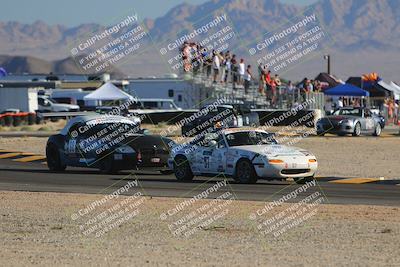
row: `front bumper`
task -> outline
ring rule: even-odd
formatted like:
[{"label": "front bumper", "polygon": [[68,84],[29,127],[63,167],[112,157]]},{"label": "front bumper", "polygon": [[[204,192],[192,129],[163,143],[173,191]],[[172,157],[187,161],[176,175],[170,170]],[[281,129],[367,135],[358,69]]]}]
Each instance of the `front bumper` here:
[{"label": "front bumper", "polygon": [[350,134],[354,132],[354,127],[353,123],[349,122],[344,122],[342,123],[331,123],[333,124],[325,123],[317,123],[317,134],[327,133],[338,134]]},{"label": "front bumper", "polygon": [[310,163],[308,159],[302,162],[296,161],[297,162],[285,160],[284,163],[276,164],[258,164],[254,166],[258,177],[267,179],[270,178],[300,178],[305,177],[314,176],[318,168],[318,163],[316,162]]}]

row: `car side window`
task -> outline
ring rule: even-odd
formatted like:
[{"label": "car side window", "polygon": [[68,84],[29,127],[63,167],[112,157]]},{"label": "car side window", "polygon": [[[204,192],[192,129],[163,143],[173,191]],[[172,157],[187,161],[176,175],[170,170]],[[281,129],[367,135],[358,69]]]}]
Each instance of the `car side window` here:
[{"label": "car side window", "polygon": [[225,140],[224,139],[222,135],[221,134],[218,136],[217,143],[217,147],[220,148],[225,148],[226,146]]},{"label": "car side window", "polygon": [[214,140],[218,142],[218,134],[216,133],[208,133],[204,135],[204,138],[201,143],[201,146],[205,147],[209,147],[209,143]]}]

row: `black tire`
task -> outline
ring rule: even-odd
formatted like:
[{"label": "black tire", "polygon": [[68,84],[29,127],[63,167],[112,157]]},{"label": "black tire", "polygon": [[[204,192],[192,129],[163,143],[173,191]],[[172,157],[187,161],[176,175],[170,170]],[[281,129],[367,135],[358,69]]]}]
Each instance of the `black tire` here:
[{"label": "black tire", "polygon": [[234,177],[235,181],[244,184],[252,184],[256,183],[258,178],[254,168],[251,162],[247,159],[240,159],[237,163],[236,165]]},{"label": "black tire", "polygon": [[100,160],[100,172],[104,174],[117,174],[118,172],[119,171],[115,169],[113,165],[113,159],[112,155],[108,155]]},{"label": "black tire", "polygon": [[161,170],[160,173],[164,175],[170,175],[174,173],[174,171],[172,170]]},{"label": "black tire", "polygon": [[358,122],[357,122],[354,128],[354,131],[352,135],[355,136],[360,136],[361,134],[361,124]]},{"label": "black tire", "polygon": [[294,181],[298,184],[304,184],[309,182],[313,182],[311,181],[315,180],[314,176],[307,176],[309,177],[294,178]]},{"label": "black tire", "polygon": [[190,165],[188,161],[185,157],[176,157],[174,161],[174,174],[178,181],[190,181],[192,180],[194,176],[191,169]]},{"label": "black tire", "polygon": [[66,169],[66,165],[64,165],[61,161],[59,151],[56,145],[51,143],[47,145],[46,150],[46,159],[49,170],[57,172],[61,172],[65,170]]},{"label": "black tire", "polygon": [[382,129],[379,123],[378,123],[375,128],[374,131],[373,135],[376,136],[380,136]]}]

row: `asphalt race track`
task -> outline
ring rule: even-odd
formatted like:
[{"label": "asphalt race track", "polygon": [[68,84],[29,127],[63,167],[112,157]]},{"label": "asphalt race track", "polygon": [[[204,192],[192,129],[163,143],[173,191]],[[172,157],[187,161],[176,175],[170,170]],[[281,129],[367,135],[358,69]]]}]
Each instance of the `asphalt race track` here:
[{"label": "asphalt race track", "polygon": [[[178,182],[173,175],[162,175],[155,172],[125,172],[115,175],[100,174],[97,170],[78,168],[69,168],[63,173],[53,173],[48,170],[46,165],[36,162],[25,163],[17,162],[3,158],[0,162],[0,190],[43,192],[57,192],[74,193],[107,194],[112,192],[125,185],[128,181],[138,179],[141,190],[148,196],[171,197],[192,197],[212,186],[218,181],[222,181],[223,177],[219,178],[199,177],[191,183]],[[327,197],[325,203],[336,204],[358,204],[381,205],[400,205],[400,186],[395,185],[398,181],[381,181],[377,183],[355,184],[341,184],[329,183],[330,178],[322,178],[317,180],[317,186],[308,189],[304,197],[315,191],[319,191]],[[268,201],[277,200],[301,186],[289,181],[267,181],[259,180],[257,184],[249,185],[236,184],[228,178],[229,184],[225,189],[220,189],[219,192],[230,191],[240,200]],[[130,189],[126,195],[134,194],[136,189]],[[211,199],[217,195],[210,194]]]}]

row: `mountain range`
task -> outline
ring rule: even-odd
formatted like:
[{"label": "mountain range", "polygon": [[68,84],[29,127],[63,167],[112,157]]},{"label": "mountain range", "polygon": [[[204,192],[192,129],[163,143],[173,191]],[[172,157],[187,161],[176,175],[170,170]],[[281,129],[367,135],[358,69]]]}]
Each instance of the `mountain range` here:
[{"label": "mountain range", "polygon": [[[321,0],[309,6],[301,6],[290,4],[284,4],[277,0],[212,0],[200,5],[182,4],[173,8],[163,16],[155,19],[144,19],[143,23],[147,28],[154,44],[160,43],[164,40],[176,38],[177,33],[188,32],[192,31],[197,22],[207,16],[223,12],[226,14],[242,41],[255,40],[267,33],[292,20],[305,10],[312,10],[316,15],[320,23],[329,34],[331,43],[324,53],[329,53],[332,58],[332,67],[333,73],[344,79],[350,76],[357,76],[372,71],[377,72],[386,79],[399,81],[400,67],[400,0]],[[80,36],[105,28],[98,24],[85,24],[74,27],[66,27],[62,25],[49,25],[41,21],[30,24],[24,24],[16,22],[0,22],[0,54],[8,56],[0,56],[0,65],[6,67],[9,72],[61,72],[80,73],[81,69],[76,66],[70,56],[69,44],[75,41]],[[161,57],[157,50],[146,51],[116,67],[123,70],[126,75],[131,77],[146,76],[156,76],[172,71],[161,64]],[[326,69],[324,60],[321,55],[302,63],[287,71],[285,75],[294,79],[299,79],[305,76],[312,76]],[[241,47],[239,41],[235,45],[244,58],[249,57],[247,51]]]}]

